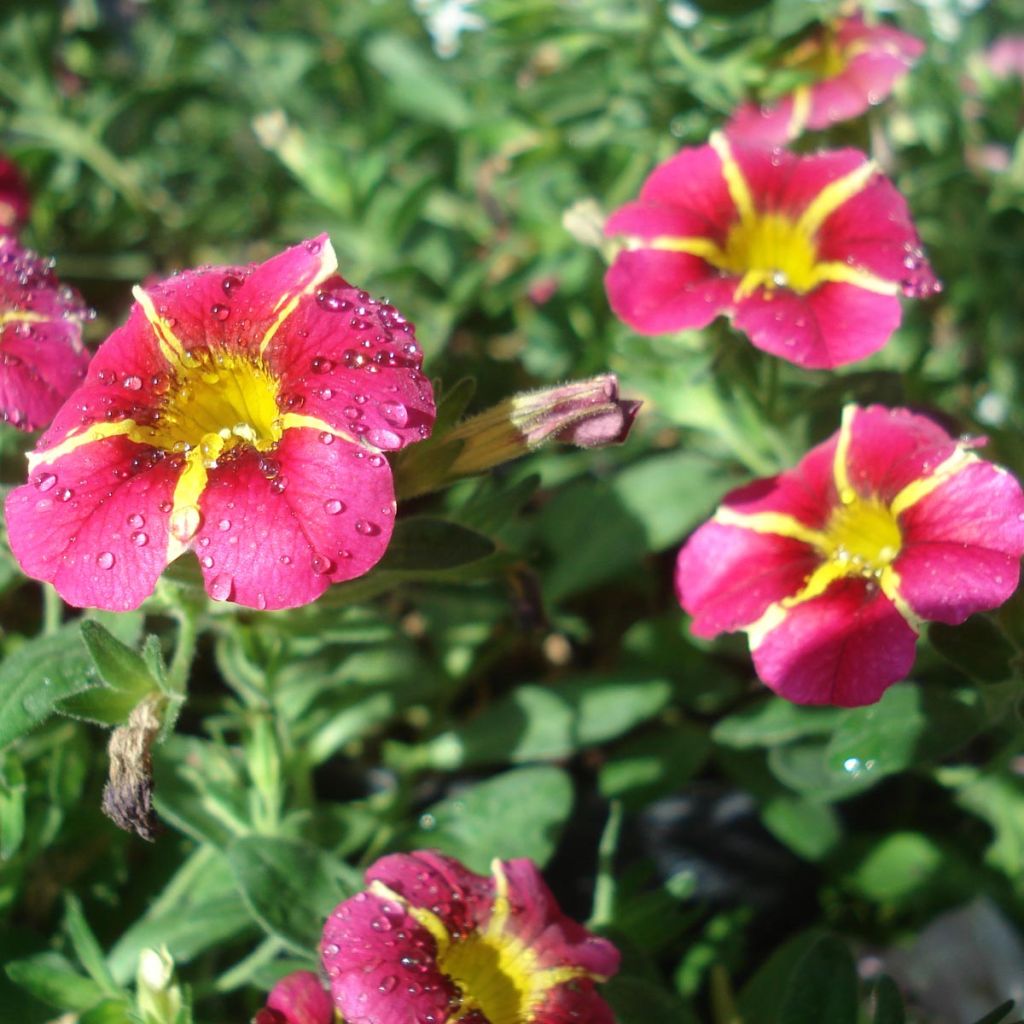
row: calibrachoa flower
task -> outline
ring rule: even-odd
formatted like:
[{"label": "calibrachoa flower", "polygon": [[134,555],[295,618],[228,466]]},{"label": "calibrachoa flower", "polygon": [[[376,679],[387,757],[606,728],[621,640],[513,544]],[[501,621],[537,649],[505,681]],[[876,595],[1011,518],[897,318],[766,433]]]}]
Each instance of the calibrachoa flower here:
[{"label": "calibrachoa flower", "polygon": [[940,288],[925,259],[903,197],[862,153],[849,149],[802,156],[776,149],[746,148],[717,133],[708,145],[686,149],[656,168],[644,184],[639,198],[610,215],[605,233],[624,236],[622,247],[605,277],[609,300],[616,314],[640,333],[651,334],[705,326],[720,314],[727,314],[758,348],[808,368],[831,368],[865,357],[883,346],[901,320],[900,294],[925,297]]},{"label": "calibrachoa flower", "polygon": [[619,954],[609,942],[595,936],[561,912],[535,865],[529,860],[493,861],[491,878],[476,875],[451,858],[431,852],[384,856],[365,873],[369,889],[345,901],[330,915],[324,930],[321,951],[337,1009],[348,1024],[563,1024],[578,1021],[590,1024],[614,1024],[610,1009],[595,991],[594,982],[604,980],[618,970]]},{"label": "calibrachoa flower", "polygon": [[331,998],[315,973],[308,971],[296,971],[279,980],[268,997],[266,1006],[255,1015],[251,1024],[333,1024],[335,1017]]},{"label": "calibrachoa flower", "polygon": [[762,105],[747,103],[738,108],[726,129],[731,138],[752,144],[781,145],[800,136],[806,129],[817,130],[858,116],[887,97],[924,51],[924,44],[921,40],[886,25],[868,26],[858,14],[823,26],[783,58],[782,67],[807,73],[812,80],[773,103]]},{"label": "calibrachoa flower", "polygon": [[22,248],[14,237],[0,237],[0,419],[24,430],[35,430],[48,424],[61,404],[85,376],[89,356],[81,343],[82,323],[92,315],[76,291],[59,283],[53,272],[51,263]]},{"label": "calibrachoa flower", "polygon": [[29,482],[7,497],[7,523],[12,549],[27,574],[51,582],[69,604],[119,610],[134,608],[151,593],[166,564],[189,549],[197,553],[209,596],[257,608],[288,608],[314,600],[328,585],[364,574],[381,558],[391,536],[395,504],[390,466],[383,454],[429,435],[436,414],[430,384],[420,372],[422,357],[410,324],[388,303],[374,300],[336,275],[336,254],[324,235],[255,266],[203,268],[136,292],[130,319],[97,350],[85,382],[63,406],[31,456]]},{"label": "calibrachoa flower", "polygon": [[25,223],[28,217],[31,201],[27,185],[17,165],[8,158],[0,157],[0,235],[15,235]]},{"label": "calibrachoa flower", "polygon": [[799,703],[853,706],[875,702],[890,684],[905,677],[913,663],[917,633],[923,620],[957,624],[976,612],[1001,605],[1016,590],[1024,545],[1024,496],[1017,481],[1002,469],[982,460],[929,419],[903,409],[846,407],[839,432],[809,452],[795,468],[729,493],[711,520],[699,528],[680,552],[675,580],[681,605],[694,616],[693,633],[704,638],[739,629],[747,632],[757,675],[780,695]]}]

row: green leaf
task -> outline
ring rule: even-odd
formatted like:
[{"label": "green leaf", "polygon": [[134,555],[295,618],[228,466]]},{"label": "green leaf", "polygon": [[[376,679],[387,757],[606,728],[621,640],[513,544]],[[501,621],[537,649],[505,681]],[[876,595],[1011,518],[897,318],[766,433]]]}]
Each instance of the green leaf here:
[{"label": "green leaf", "polygon": [[106,995],[117,996],[123,995],[112,975],[103,952],[85,918],[78,898],[69,891],[65,896],[66,908],[64,926],[74,948],[79,961],[89,975],[103,991]]},{"label": "green leaf", "polygon": [[839,817],[831,806],[795,796],[783,795],[767,800],[762,810],[762,821],[773,835],[797,854],[811,861],[819,861],[837,846],[842,834]]},{"label": "green leaf", "polygon": [[853,959],[844,943],[832,936],[823,936],[802,957],[788,982],[777,1024],[821,1024],[826,1021],[830,1024],[858,1024],[858,981]]},{"label": "green leaf", "polygon": [[5,757],[0,753],[0,836],[0,861],[9,860],[18,851],[24,838],[25,822],[26,782],[24,771],[20,760],[9,752]]},{"label": "green leaf", "polygon": [[42,1001],[60,1010],[81,1013],[89,1009],[101,1001],[105,994],[95,981],[76,972],[65,958],[55,953],[41,953],[34,956],[8,963],[5,968],[8,977],[15,983]]},{"label": "green leaf", "polygon": [[[235,838],[224,851],[240,893],[254,919],[264,930],[280,939],[296,952],[305,952],[317,945],[324,920],[331,910],[359,886],[359,877],[312,844],[286,839],[252,835]],[[347,885],[341,881],[346,874]]]},{"label": "green leaf", "polygon": [[895,982],[888,975],[881,975],[874,983],[872,994],[874,1009],[872,1024],[905,1024],[905,1014],[901,994]]},{"label": "green leaf", "polygon": [[522,685],[461,728],[436,737],[423,751],[423,759],[434,767],[451,769],[458,766],[554,759],[564,757],[579,749],[605,742],[628,731],[636,725],[654,716],[666,706],[672,694],[671,684],[662,679],[611,678],[596,676],[585,677],[550,688],[533,685]]},{"label": "green leaf", "polygon": [[941,623],[931,623],[928,628],[928,640],[937,651],[970,678],[983,682],[999,682],[1013,676],[1011,662],[1016,653],[1004,634],[988,616],[975,615],[959,626],[952,626]]},{"label": "green leaf", "polygon": [[822,939],[824,933],[817,929],[811,929],[798,934],[783,944],[762,964],[740,992],[738,1003],[741,1018],[745,1021],[762,1021],[768,1024],[778,1024],[783,1001],[787,993],[787,983],[809,951]]},{"label": "green leaf", "polygon": [[0,663],[0,747],[29,731],[52,713],[59,702],[71,695],[85,691],[98,685],[95,671],[81,638],[78,623],[71,623],[51,634],[36,637],[24,643]]},{"label": "green leaf", "polygon": [[864,897],[876,903],[899,903],[925,889],[943,867],[945,858],[940,848],[926,836],[913,832],[897,832],[876,843],[863,859],[852,876],[851,883]]},{"label": "green leaf", "polygon": [[553,854],[563,827],[573,808],[573,786],[566,773],[556,767],[536,766],[510,771],[478,784],[432,806],[420,817],[420,829],[411,838],[409,848],[433,847],[456,857],[476,872],[489,873],[491,859],[530,858],[543,867]]},{"label": "green leaf", "polygon": [[813,707],[797,705],[778,697],[770,696],[745,709],[720,720],[712,730],[712,737],[716,742],[735,748],[773,747],[806,737],[830,734],[841,719],[842,709]]},{"label": "green leaf", "polygon": [[397,523],[386,553],[379,565],[380,570],[419,573],[446,570],[486,558],[495,551],[495,545],[489,538],[464,526],[446,520],[424,517],[414,517]]},{"label": "green leaf", "polygon": [[649,978],[636,976],[618,975],[601,988],[602,994],[614,1008],[618,1024],[698,1024],[698,1019],[689,1008],[674,994],[660,987]]},{"label": "green leaf", "polygon": [[138,1017],[127,1000],[123,999],[108,999],[93,1007],[78,1019],[77,1024],[137,1024]]},{"label": "green leaf", "polygon": [[937,776],[942,783],[956,787],[956,801],[960,806],[977,815],[991,826],[995,837],[985,852],[985,861],[1001,871],[1014,882],[1019,892],[1024,891],[1024,782],[1019,777],[996,773],[984,774],[973,768],[963,769],[955,768],[940,771]]},{"label": "green leaf", "polygon": [[599,781],[600,793],[607,798],[621,798],[627,807],[637,807],[677,789],[700,769],[710,753],[711,743],[705,730],[687,722],[673,723],[664,731],[651,735],[648,730],[619,744],[600,770]]},{"label": "green leaf", "polygon": [[975,1024],[1000,1024],[1015,1006],[1015,1001],[1011,999],[1000,1005],[974,1023]]}]

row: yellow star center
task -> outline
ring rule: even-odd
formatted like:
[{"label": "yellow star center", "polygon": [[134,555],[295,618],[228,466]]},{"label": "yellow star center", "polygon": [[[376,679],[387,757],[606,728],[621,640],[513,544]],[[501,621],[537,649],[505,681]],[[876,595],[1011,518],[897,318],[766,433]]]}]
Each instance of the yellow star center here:
[{"label": "yellow star center", "polygon": [[483,934],[474,932],[450,946],[439,961],[439,967],[461,990],[462,1000],[459,1010],[460,1016],[478,1009],[491,1024],[518,1024],[529,1019],[528,1014],[533,1007],[535,991],[536,958],[530,949],[514,938],[503,934]]},{"label": "yellow star center", "polygon": [[822,553],[842,575],[878,576],[892,563],[899,553],[902,539],[897,519],[888,506],[877,499],[854,497],[833,510],[823,531],[824,542],[821,546]]},{"label": "yellow star center", "polygon": [[820,282],[817,263],[817,251],[814,237],[796,221],[780,213],[769,212],[755,214],[736,223],[730,230],[726,240],[722,269],[743,277],[743,291],[749,293],[759,286],[784,287],[801,294],[814,289]]}]

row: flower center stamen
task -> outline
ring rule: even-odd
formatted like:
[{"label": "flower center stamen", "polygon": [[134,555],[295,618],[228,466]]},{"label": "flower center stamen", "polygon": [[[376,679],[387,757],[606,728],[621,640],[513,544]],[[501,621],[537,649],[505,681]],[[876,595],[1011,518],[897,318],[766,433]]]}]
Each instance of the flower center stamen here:
[{"label": "flower center stamen", "polygon": [[891,564],[900,552],[902,537],[896,518],[887,505],[873,498],[867,499],[856,497],[850,501],[840,505],[833,510],[824,530],[826,541],[823,552],[836,567],[844,570],[844,574],[877,577]]},{"label": "flower center stamen", "polygon": [[769,212],[756,214],[735,224],[730,230],[726,240],[722,270],[742,276],[739,292],[741,296],[751,293],[759,287],[785,287],[800,294],[810,291],[820,283],[816,269],[817,251],[813,237],[795,221],[780,213]]},{"label": "flower center stamen", "polygon": [[476,933],[472,933],[451,945],[439,961],[440,968],[462,991],[462,1003],[459,1009],[460,1017],[478,1009],[491,1024],[519,1024],[526,1019],[533,1002],[531,980],[535,971],[534,955],[521,941],[505,936],[493,938]]},{"label": "flower center stamen", "polygon": [[177,372],[176,379],[165,391],[165,398],[148,430],[147,442],[162,450],[186,453],[198,447],[204,464],[209,468],[238,445],[247,445],[259,451],[272,449],[282,437],[277,381],[261,363],[240,355],[206,350],[191,353]]}]

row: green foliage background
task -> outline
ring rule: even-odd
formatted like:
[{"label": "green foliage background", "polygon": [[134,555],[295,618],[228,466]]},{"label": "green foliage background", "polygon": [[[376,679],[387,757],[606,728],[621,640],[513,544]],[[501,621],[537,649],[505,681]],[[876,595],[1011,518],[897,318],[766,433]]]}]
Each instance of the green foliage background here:
[{"label": "green foliage background", "polygon": [[[670,590],[673,551],[730,486],[783,468],[836,427],[845,400],[880,401],[941,411],[955,430],[989,435],[989,456],[1024,473],[1020,267],[1024,244],[1021,82],[992,78],[979,55],[992,39],[1024,21],[1024,3],[887,5],[891,18],[928,42],[925,56],[887,104],[832,132],[829,142],[868,148],[906,195],[945,292],[932,302],[907,306],[903,328],[881,354],[837,373],[810,373],[765,359],[727,330],[641,339],[609,314],[600,250],[584,243],[587,220],[633,197],[652,166],[684,145],[702,143],[747,92],[786,84],[768,69],[778,47],[838,4],[796,0],[681,5],[652,0],[482,0],[471,9],[486,23],[439,57],[418,9],[404,0],[7,2],[0,17],[0,134],[30,180],[36,201],[27,237],[100,312],[88,331],[96,343],[127,314],[131,283],[187,266],[255,260],[327,229],[345,277],[389,298],[412,320],[454,420],[476,380],[473,411],[523,388],[611,369],[646,409],[628,446],[599,452],[545,451],[492,476],[404,506],[395,546],[380,570],[303,610],[270,615],[205,604],[187,568],[175,568],[142,613],[74,617],[0,560],[0,961],[0,1019],[38,1024],[70,1010],[85,1024],[133,1021],[129,992],[142,948],[167,945],[201,1022],[245,1021],[285,969],[313,964],[321,919],[382,852],[433,845],[484,871],[491,857],[531,856],[541,863],[565,908],[613,936],[626,954],[622,974],[607,990],[621,1021],[893,1022],[928,1018],[883,981],[858,986],[853,966],[912,943],[939,914],[982,897],[999,920],[973,946],[984,970],[1024,922],[1024,791],[1020,711],[1024,602],[925,640],[912,678],[869,709],[793,708],[755,684],[742,640],[693,641]],[[120,832],[99,813],[107,734],[147,694],[163,701],[167,727],[155,750],[156,808],[167,829],[152,846]],[[27,441],[11,430],[0,438],[3,482],[18,483]],[[993,987],[984,1011],[1014,993]]]}]

